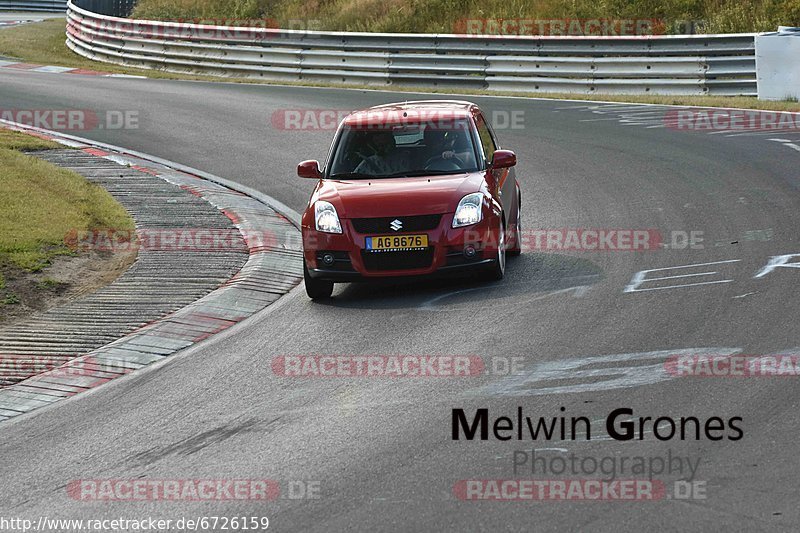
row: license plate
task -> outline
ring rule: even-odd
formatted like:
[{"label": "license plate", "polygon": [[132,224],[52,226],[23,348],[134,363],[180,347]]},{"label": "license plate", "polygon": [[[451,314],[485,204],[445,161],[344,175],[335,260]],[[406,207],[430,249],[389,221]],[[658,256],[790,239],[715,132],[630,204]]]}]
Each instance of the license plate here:
[{"label": "license plate", "polygon": [[366,250],[376,252],[383,251],[402,250],[419,249],[428,247],[428,236],[424,234],[420,235],[393,235],[366,237],[365,241],[365,246]]}]

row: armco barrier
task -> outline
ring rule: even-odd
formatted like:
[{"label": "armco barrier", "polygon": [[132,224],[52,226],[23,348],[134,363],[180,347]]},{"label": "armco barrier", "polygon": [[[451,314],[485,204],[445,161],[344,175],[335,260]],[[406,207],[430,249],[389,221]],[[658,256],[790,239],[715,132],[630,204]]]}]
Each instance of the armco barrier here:
[{"label": "armco barrier", "polygon": [[479,37],[467,35],[395,34],[302,31],[260,28],[237,28],[127,19],[109,15],[127,13],[102,7],[125,0],[70,0],[68,7],[67,44],[77,54],[100,61],[169,71],[256,78],[274,81],[318,82],[386,86],[400,85],[460,89],[479,89],[530,92],[750,95],[756,95],[754,34],[679,36],[597,37]]},{"label": "armco barrier", "polygon": [[0,11],[37,11],[64,12],[67,8],[67,0],[0,0]]}]

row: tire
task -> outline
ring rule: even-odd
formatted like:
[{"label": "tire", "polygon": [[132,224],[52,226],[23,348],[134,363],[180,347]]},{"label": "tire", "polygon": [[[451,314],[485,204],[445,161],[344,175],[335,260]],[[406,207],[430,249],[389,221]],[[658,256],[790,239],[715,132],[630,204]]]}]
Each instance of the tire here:
[{"label": "tire", "polygon": [[521,246],[522,237],[521,226],[521,194],[518,194],[517,217],[515,228],[514,246],[507,251],[507,255],[510,256],[515,257],[520,255],[522,251]]},{"label": "tire", "polygon": [[309,273],[304,260],[303,266],[305,287],[308,297],[315,300],[320,299],[326,299],[331,297],[334,286],[334,282],[327,280],[321,280],[312,278]]},{"label": "tire", "polygon": [[498,230],[498,235],[497,258],[485,272],[482,279],[489,281],[499,281],[504,278],[506,262],[506,252],[505,225],[503,217],[501,213],[500,222],[500,226]]}]

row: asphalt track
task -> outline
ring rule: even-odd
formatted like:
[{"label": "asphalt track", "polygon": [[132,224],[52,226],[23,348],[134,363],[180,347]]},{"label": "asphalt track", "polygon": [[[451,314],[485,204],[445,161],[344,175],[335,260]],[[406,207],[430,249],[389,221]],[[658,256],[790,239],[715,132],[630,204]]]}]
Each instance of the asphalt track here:
[{"label": "asphalt track", "polygon": [[[154,367],[0,427],[0,515],[9,517],[92,518],[140,517],[267,516],[278,531],[699,530],[796,530],[798,524],[800,399],[796,378],[673,378],[663,371],[665,353],[798,353],[800,270],[783,267],[755,280],[771,256],[800,253],[799,153],[786,145],[799,135],[730,136],[669,130],[619,114],[650,113],[652,109],[608,105],[590,109],[578,102],[473,97],[486,111],[522,111],[525,128],[498,131],[502,144],[518,153],[525,228],[644,228],[704,232],[703,248],[636,252],[529,252],[510,262],[505,282],[479,285],[466,281],[341,286],[329,303],[313,303],[298,289],[269,309],[216,338]],[[183,163],[264,191],[300,212],[313,185],[294,176],[297,161],[325,157],[332,132],[286,131],[271,127],[270,114],[286,108],[345,109],[420,97],[406,93],[102,78],[0,71],[0,108],[139,110],[140,129],[87,131],[81,135]],[[458,480],[514,478],[586,478],[512,472],[513,451],[533,449],[554,456],[602,457],[683,455],[701,459],[695,479],[705,481],[706,499],[666,499],[654,502],[579,501],[529,502],[461,501],[453,495]],[[274,356],[305,354],[475,354],[489,361],[522,356],[528,381],[490,373],[470,378],[328,379],[278,377],[270,369]],[[117,502],[72,500],[64,487],[74,479],[151,479],[268,478],[282,483],[282,497],[272,502]],[[488,407],[491,416],[515,416],[518,405],[530,416],[582,415],[596,421],[591,441],[451,441],[451,409]],[[617,407],[631,407],[637,416],[742,417],[743,439],[714,441],[619,441],[602,438],[604,418]],[[638,271],[732,260],[690,272],[719,271],[706,279],[732,282],[632,293],[623,291]],[[283,486],[299,480],[320,482],[319,499],[290,499]],[[601,360],[584,359],[617,354],[639,354]],[[696,277],[661,283],[696,283]],[[664,477],[671,491],[676,474]],[[681,275],[674,270],[649,275]]]},{"label": "asphalt track", "polygon": [[63,18],[66,16],[62,13],[32,12],[0,11],[0,29],[5,25],[2,23],[13,22],[25,22],[56,18]]}]

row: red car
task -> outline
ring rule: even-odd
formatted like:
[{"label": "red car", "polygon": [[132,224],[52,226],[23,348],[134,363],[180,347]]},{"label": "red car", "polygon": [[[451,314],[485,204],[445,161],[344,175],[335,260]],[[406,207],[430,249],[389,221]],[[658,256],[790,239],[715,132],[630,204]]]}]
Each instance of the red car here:
[{"label": "red car", "polygon": [[457,101],[421,101],[383,105],[352,113],[339,126],[324,171],[316,160],[299,163],[298,176],[319,180],[302,217],[305,288],[313,299],[331,297],[334,283],[403,276],[424,276],[468,269],[478,271],[485,279],[503,279],[507,255],[520,254],[520,188],[515,176],[516,154],[501,149],[483,112],[473,103]]}]

